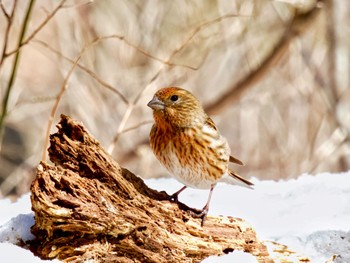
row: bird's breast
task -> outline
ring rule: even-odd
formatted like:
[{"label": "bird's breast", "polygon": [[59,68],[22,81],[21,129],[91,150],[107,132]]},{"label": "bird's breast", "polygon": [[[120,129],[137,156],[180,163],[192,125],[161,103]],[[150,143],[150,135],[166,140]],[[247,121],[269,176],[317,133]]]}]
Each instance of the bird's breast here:
[{"label": "bird's breast", "polygon": [[158,131],[158,135],[153,137],[153,143],[151,134],[151,146],[158,159],[177,180],[186,185],[195,188],[208,189],[212,184],[217,182],[226,172],[228,168],[228,164],[229,152],[226,140],[219,135],[211,130],[204,128],[204,130],[199,128],[188,128],[169,135],[169,132],[165,133]]}]

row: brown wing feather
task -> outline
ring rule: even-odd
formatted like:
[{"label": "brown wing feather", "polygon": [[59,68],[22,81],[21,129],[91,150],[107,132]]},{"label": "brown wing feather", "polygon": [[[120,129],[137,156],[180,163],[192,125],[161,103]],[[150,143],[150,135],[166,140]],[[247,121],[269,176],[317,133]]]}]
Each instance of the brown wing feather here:
[{"label": "brown wing feather", "polygon": [[[206,125],[207,125],[215,130],[217,130],[217,128],[213,121],[209,116],[206,121]],[[232,156],[230,156],[229,159],[230,162],[235,163],[240,165],[244,165],[244,163],[238,159]]]},{"label": "brown wing feather", "polygon": [[209,117],[208,116],[205,122],[205,124],[217,131],[218,130],[215,124],[211,118]]},{"label": "brown wing feather", "polygon": [[236,179],[237,180],[245,184],[249,187],[253,186],[254,184],[251,182],[242,177],[234,172],[230,170],[229,171],[229,175]]}]

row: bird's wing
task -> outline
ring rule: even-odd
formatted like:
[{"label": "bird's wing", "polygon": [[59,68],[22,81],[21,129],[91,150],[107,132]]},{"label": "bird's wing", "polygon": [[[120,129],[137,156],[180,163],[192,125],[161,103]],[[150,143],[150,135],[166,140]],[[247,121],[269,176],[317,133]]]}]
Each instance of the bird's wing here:
[{"label": "bird's wing", "polygon": [[205,126],[206,125],[211,128],[215,130],[215,131],[219,131],[218,130],[215,124],[211,118],[209,117],[208,116],[205,122]]},{"label": "bird's wing", "polygon": [[[204,124],[211,128],[215,130],[215,131],[219,131],[218,130],[212,119],[209,116]],[[244,165],[244,163],[238,159],[232,156],[229,156],[229,161],[233,163],[239,164],[240,165]]]}]

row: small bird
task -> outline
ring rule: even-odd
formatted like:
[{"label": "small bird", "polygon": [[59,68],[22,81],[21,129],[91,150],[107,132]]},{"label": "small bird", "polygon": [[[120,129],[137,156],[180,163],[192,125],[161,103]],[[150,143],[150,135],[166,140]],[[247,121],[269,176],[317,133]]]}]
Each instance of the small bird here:
[{"label": "small bird", "polygon": [[170,173],[174,177],[185,186],[180,189],[171,196],[174,201],[178,202],[178,195],[188,187],[200,189],[210,189],[209,197],[206,204],[198,215],[202,220],[202,227],[207,214],[213,190],[218,181],[222,181],[251,188],[253,184],[240,176],[228,168],[229,162],[244,165],[241,161],[230,155],[230,150],[227,140],[221,136],[218,129],[212,120],[205,112],[199,101],[193,94],[186,90],[178,87],[168,87],[160,89],[156,92],[152,100],[147,104],[153,111],[154,123],[150,133],[150,145],[155,155],[160,162]]}]

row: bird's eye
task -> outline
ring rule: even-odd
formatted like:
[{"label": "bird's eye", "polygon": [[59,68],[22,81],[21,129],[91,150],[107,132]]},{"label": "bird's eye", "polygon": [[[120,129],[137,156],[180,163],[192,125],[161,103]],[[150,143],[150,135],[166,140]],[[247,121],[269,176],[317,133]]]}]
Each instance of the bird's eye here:
[{"label": "bird's eye", "polygon": [[177,95],[173,95],[169,98],[172,99],[170,100],[174,102],[178,100],[178,96]]}]

